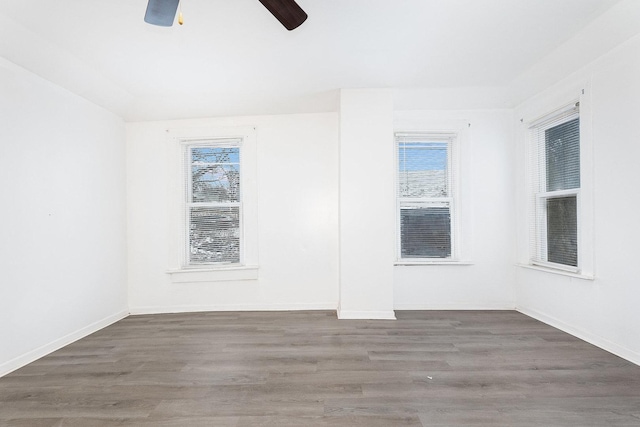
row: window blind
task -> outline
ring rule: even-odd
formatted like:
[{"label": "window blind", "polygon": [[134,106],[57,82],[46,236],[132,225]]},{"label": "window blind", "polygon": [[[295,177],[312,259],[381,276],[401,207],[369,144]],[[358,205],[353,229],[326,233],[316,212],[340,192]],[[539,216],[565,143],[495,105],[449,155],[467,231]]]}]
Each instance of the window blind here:
[{"label": "window blind", "polygon": [[451,169],[451,148],[453,136],[449,134],[396,134],[397,148],[397,185],[399,232],[399,259],[451,258],[453,253],[452,224],[453,201]]},{"label": "window blind", "polygon": [[547,263],[578,269],[578,203],[580,192],[580,129],[579,104],[577,103],[535,122],[531,127],[532,141],[531,151],[533,208],[531,212],[531,248],[532,260],[537,263]]},{"label": "window blind", "polygon": [[188,264],[240,263],[241,219],[240,140],[235,139],[206,143],[201,142],[187,147],[186,177],[188,245]]}]

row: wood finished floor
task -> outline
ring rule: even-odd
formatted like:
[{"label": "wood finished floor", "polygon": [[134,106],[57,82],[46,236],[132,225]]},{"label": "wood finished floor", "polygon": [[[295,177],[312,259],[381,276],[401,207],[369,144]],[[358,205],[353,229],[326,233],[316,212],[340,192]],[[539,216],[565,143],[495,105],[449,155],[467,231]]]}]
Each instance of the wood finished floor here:
[{"label": "wood finished floor", "polygon": [[369,427],[412,426],[569,426],[573,427],[640,426],[640,367],[516,312],[397,311],[398,321],[338,321],[333,312],[292,312],[164,314],[129,317],[0,379],[0,426],[61,427],[65,426],[224,426],[365,426]]}]

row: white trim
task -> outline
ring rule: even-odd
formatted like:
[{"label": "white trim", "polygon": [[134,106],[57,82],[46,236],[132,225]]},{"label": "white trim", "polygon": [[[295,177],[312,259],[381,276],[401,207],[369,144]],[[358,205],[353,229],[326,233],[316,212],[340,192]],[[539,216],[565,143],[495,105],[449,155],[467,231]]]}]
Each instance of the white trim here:
[{"label": "white trim", "polygon": [[434,311],[451,310],[468,310],[481,311],[486,310],[509,311],[515,310],[515,303],[506,301],[504,302],[499,302],[479,305],[475,303],[441,303],[437,304],[421,303],[414,303],[394,304],[394,310],[399,311],[408,310]]},{"label": "white trim", "polygon": [[237,304],[186,305],[164,306],[145,306],[133,307],[130,309],[131,315],[157,314],[180,313],[205,312],[225,312],[262,311],[336,311],[337,302],[321,302],[319,303],[303,303],[281,304]]},{"label": "white trim", "polygon": [[218,268],[188,268],[169,270],[165,272],[170,275],[172,283],[178,283],[211,282],[226,281],[258,280],[259,266],[240,266],[232,264],[229,266],[222,266]]},{"label": "white trim", "polygon": [[454,131],[448,130],[441,130],[431,131],[417,130],[415,131],[402,131],[394,132],[394,136],[397,138],[403,138],[408,140],[415,139],[415,142],[424,142],[423,139],[426,134],[435,141],[448,142],[452,141],[456,136]]},{"label": "white trim", "polygon": [[394,262],[394,266],[398,266],[402,267],[407,266],[418,266],[441,265],[447,265],[470,266],[475,264],[471,261],[455,260],[449,260],[445,259],[439,260],[434,259],[422,260],[416,260],[405,259],[398,261]]},{"label": "white trim", "polygon": [[64,347],[104,328],[125,318],[129,315],[129,311],[125,310],[109,316],[53,341],[6,362],[0,365],[0,377],[8,374]]},{"label": "white trim", "polygon": [[565,116],[567,118],[579,114],[580,101],[576,100],[571,103],[555,110],[539,118],[532,120],[529,124],[529,129],[546,129],[551,127],[551,125],[560,120],[564,120]]},{"label": "white trim", "polygon": [[573,188],[575,189],[559,190],[555,191],[539,192],[535,194],[537,199],[550,199],[570,196],[574,196],[578,197],[580,193],[580,188]]},{"label": "white trim", "polygon": [[230,146],[240,146],[242,143],[244,138],[242,136],[226,137],[215,136],[215,137],[204,138],[202,137],[176,137],[178,141],[181,145],[188,146],[204,146],[219,145],[223,147]]},{"label": "white trim", "polygon": [[569,273],[576,274],[580,274],[580,270],[578,267],[570,266],[552,262],[539,260],[531,260],[531,266],[537,266],[546,269],[563,271]]},{"label": "white trim", "polygon": [[544,313],[534,310],[522,307],[517,307],[516,311],[556,328],[611,353],[640,366],[640,353],[639,353],[610,341],[602,337],[572,326],[562,321]]},{"label": "white trim", "polygon": [[338,309],[337,312],[338,319],[345,320],[396,320],[395,312],[393,310],[387,311],[364,311],[342,310]]},{"label": "white trim", "polygon": [[548,266],[535,264],[526,264],[520,263],[515,266],[529,269],[571,277],[587,280],[595,280],[595,276],[582,273],[576,271],[566,270],[556,267],[556,263],[552,266]]}]

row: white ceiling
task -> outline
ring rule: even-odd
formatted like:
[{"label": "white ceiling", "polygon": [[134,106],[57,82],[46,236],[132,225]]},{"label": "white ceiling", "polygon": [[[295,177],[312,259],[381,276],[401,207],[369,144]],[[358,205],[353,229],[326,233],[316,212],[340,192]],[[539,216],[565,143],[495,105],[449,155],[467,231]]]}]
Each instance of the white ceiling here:
[{"label": "white ceiling", "polygon": [[257,0],[182,0],[185,25],[162,29],[142,22],[147,0],[0,0],[0,55],[130,120],[145,120],[230,115],[335,111],[338,88],[387,87],[406,89],[478,87],[504,87],[618,1],[607,0],[297,0],[310,18],[296,30],[288,33]]}]

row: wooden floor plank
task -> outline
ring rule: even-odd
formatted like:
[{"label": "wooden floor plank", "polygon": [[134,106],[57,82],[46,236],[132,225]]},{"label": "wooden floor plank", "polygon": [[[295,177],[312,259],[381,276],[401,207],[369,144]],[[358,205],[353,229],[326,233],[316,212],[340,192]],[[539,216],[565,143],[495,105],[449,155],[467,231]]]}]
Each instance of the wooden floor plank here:
[{"label": "wooden floor plank", "polygon": [[125,426],[210,426],[233,427],[256,426],[365,426],[369,427],[418,426],[492,426],[527,427],[531,426],[640,427],[640,367],[546,325],[513,311],[399,311],[396,321],[337,320],[334,312],[313,311],[309,312],[218,312],[131,316],[39,360],[0,379],[0,426],[60,427]]}]

